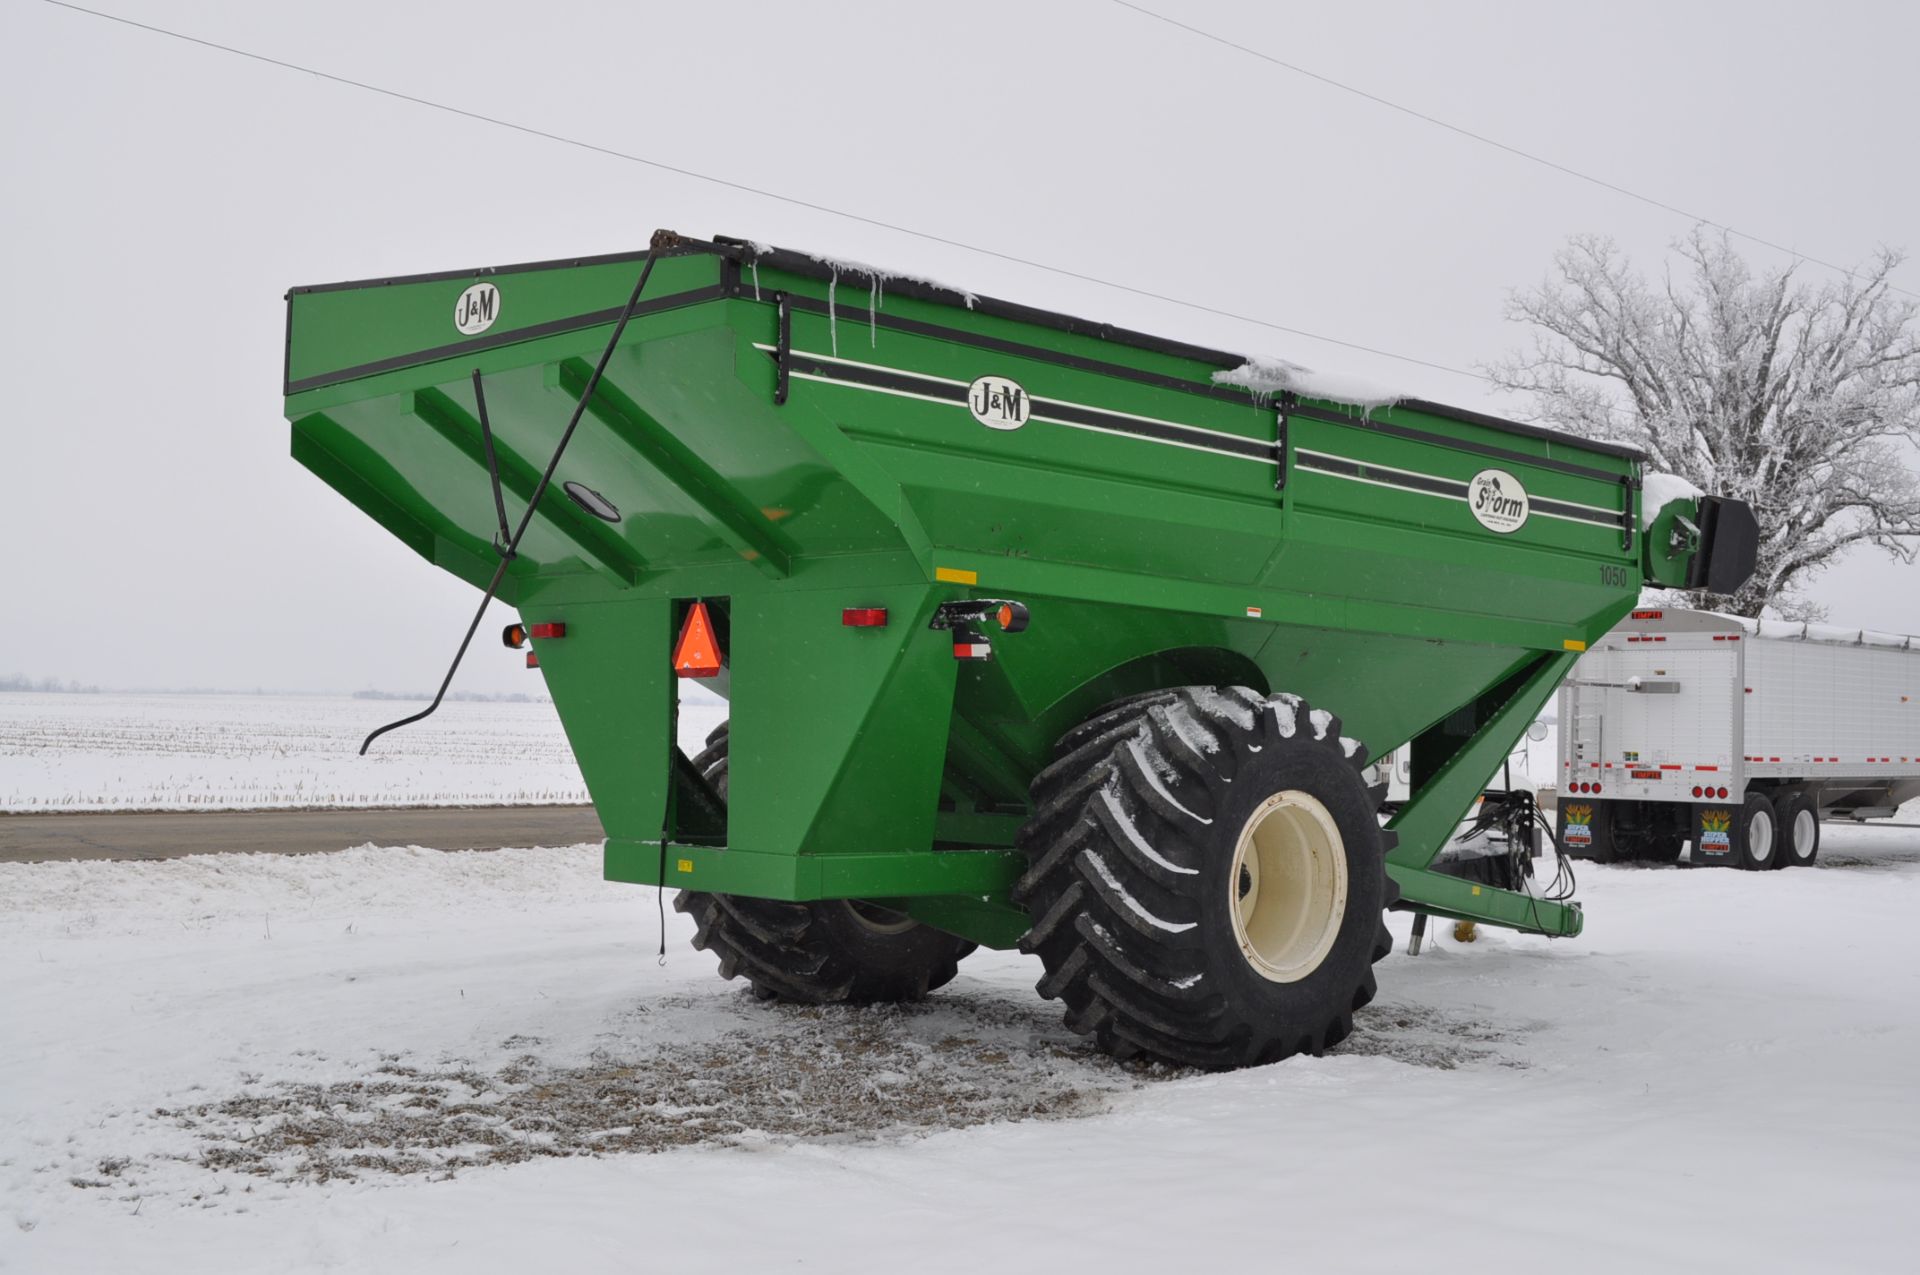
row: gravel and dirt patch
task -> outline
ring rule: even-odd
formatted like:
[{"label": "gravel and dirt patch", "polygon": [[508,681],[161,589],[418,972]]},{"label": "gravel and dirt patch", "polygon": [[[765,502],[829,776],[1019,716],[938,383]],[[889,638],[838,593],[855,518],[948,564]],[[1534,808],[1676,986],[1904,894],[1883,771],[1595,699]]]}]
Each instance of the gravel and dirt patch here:
[{"label": "gravel and dirt patch", "polygon": [[[286,1183],[350,1180],[370,1175],[450,1175],[460,1170],[543,1158],[649,1153],[679,1148],[780,1142],[903,1139],[998,1122],[1072,1119],[1106,1111],[1120,1094],[1194,1073],[1153,1065],[1115,1063],[1069,1033],[1045,1003],[1021,1004],[993,997],[949,995],[918,1005],[830,1009],[758,1005],[742,994],[728,1007],[741,1021],[713,1035],[711,998],[680,998],[651,1006],[648,1046],[600,1048],[582,1061],[563,1063],[542,1058],[545,1041],[519,1036],[501,1043],[516,1055],[490,1068],[452,1060],[433,1065],[391,1054],[357,1076],[330,1082],[255,1080],[228,1097],[156,1110],[155,1117],[192,1135],[201,1166]],[[1446,1070],[1502,1058],[1505,1036],[1486,1023],[1417,1007],[1385,1006],[1362,1014],[1353,1037],[1336,1051]],[[677,1040],[676,1015],[688,1019],[685,1035],[708,1038]]]}]

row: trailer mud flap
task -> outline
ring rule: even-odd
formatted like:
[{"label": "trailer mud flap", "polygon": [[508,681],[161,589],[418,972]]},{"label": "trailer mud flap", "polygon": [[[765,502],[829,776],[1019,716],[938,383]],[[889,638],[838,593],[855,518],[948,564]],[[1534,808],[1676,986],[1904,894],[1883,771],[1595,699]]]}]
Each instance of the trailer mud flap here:
[{"label": "trailer mud flap", "polygon": [[1744,844],[1740,805],[1724,805],[1700,805],[1693,808],[1691,833],[1694,850],[1692,862],[1697,865],[1738,867]]},{"label": "trailer mud flap", "polygon": [[1556,816],[1556,845],[1561,853],[1570,858],[1610,863],[1614,857],[1612,817],[1613,808],[1609,803],[1569,798],[1563,795],[1559,801]]}]

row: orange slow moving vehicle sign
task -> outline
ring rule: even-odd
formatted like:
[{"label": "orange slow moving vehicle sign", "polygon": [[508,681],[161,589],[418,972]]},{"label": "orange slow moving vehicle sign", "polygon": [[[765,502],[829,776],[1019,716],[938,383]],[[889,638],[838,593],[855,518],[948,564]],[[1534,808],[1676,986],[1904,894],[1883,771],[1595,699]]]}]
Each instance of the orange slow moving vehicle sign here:
[{"label": "orange slow moving vehicle sign", "polygon": [[673,666],[675,674],[682,677],[706,678],[717,676],[722,666],[722,658],[705,603],[697,600],[689,612],[673,654]]}]

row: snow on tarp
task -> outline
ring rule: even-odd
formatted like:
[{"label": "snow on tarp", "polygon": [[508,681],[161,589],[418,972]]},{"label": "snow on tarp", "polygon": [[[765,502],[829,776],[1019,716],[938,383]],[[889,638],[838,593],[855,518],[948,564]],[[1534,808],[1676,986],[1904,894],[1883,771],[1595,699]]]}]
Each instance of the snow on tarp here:
[{"label": "snow on tarp", "polygon": [[1730,617],[1749,635],[1769,640],[1793,640],[1842,645],[1863,645],[1912,650],[1920,650],[1914,637],[1893,633],[1805,622],[1764,619],[1755,620],[1743,617]]},{"label": "snow on tarp", "polygon": [[1656,472],[1646,475],[1642,489],[1641,525],[1643,531],[1649,530],[1663,508],[1674,500],[1698,498],[1704,494],[1699,488],[1684,478],[1669,473]]},{"label": "snow on tarp", "polygon": [[1322,373],[1284,359],[1249,355],[1238,367],[1214,372],[1211,379],[1217,384],[1237,386],[1247,389],[1262,404],[1277,393],[1290,392],[1303,397],[1343,403],[1368,410],[1391,405],[1412,396],[1359,378],[1335,373]]}]

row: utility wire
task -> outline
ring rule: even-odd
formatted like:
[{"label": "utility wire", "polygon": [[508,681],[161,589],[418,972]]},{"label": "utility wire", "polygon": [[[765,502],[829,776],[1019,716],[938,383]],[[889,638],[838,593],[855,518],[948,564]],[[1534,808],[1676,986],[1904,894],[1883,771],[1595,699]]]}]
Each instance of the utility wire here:
[{"label": "utility wire", "polygon": [[[1261,51],[1127,0],[1108,0],[1112,4],[1253,57],[1264,62],[1482,144],[1660,210],[1718,229],[1726,234],[1829,269],[1857,281],[1864,277],[1848,268],[1701,215],[1453,123]],[[1919,293],[1888,283],[1887,288],[1911,297],[1920,297]]]},{"label": "utility wire", "polygon": [[1432,370],[1492,384],[1494,380],[1486,374],[1333,337],[1038,261],[642,156],[303,65],[60,0],[44,0],[54,6],[210,49],[549,141],[738,191],[1125,293]]}]

